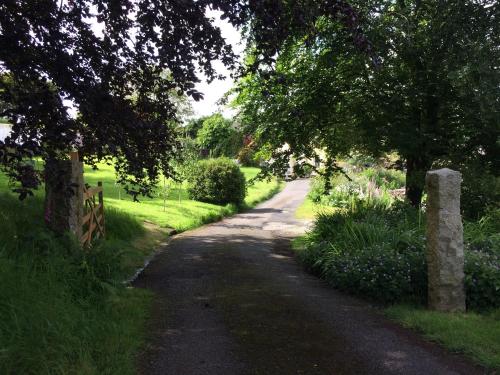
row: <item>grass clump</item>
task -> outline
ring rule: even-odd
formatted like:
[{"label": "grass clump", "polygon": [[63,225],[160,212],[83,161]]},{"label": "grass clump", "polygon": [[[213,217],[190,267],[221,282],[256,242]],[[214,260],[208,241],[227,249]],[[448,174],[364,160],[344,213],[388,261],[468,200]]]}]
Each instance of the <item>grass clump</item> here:
[{"label": "grass clump", "polygon": [[317,216],[314,228],[306,238],[306,247],[298,253],[300,259],[309,270],[322,277],[337,288],[384,302],[393,302],[407,298],[422,300],[426,297],[426,268],[423,250],[423,228],[417,225],[417,213],[406,207],[400,207],[388,214],[385,207],[359,203],[348,211],[342,210],[332,213],[324,213]]}]

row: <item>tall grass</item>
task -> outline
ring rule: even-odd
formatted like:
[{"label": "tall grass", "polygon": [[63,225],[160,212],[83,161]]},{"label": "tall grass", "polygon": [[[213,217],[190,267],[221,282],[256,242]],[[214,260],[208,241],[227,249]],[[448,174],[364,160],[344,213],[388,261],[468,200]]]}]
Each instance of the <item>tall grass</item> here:
[{"label": "tall grass", "polygon": [[46,230],[43,221],[42,200],[35,198],[20,202],[12,195],[3,193],[0,197],[0,329],[0,374],[134,374],[134,355],[141,344],[143,328],[151,296],[146,292],[124,287],[120,282],[129,270],[122,264],[124,252],[134,252],[130,242],[142,235],[144,230],[141,224],[128,215],[112,210],[106,212],[108,240],[86,252],[80,251],[71,236],[56,236]]},{"label": "tall grass", "polygon": [[384,302],[392,302],[404,299],[422,301],[425,297],[425,260],[423,256],[423,227],[414,226],[417,214],[410,208],[400,206],[390,213],[385,205],[378,205],[371,201],[359,202],[349,209],[318,215],[314,228],[306,238],[306,247],[297,254],[308,269],[324,278],[335,287],[360,295]]}]

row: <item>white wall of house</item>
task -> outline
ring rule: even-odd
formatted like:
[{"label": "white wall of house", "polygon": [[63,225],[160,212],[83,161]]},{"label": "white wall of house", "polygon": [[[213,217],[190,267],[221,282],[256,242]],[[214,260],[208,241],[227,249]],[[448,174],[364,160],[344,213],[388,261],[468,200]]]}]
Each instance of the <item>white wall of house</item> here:
[{"label": "white wall of house", "polygon": [[0,122],[0,141],[2,141],[7,137],[10,132],[10,125],[8,124],[1,124]]}]

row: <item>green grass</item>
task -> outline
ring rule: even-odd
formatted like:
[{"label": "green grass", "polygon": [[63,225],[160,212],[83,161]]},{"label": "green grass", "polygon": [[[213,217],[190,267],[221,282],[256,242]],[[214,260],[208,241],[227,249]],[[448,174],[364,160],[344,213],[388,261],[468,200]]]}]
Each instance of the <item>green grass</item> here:
[{"label": "green grass", "polygon": [[450,350],[463,353],[486,367],[500,369],[500,310],[488,313],[481,314],[470,312],[465,314],[436,312],[404,305],[398,305],[386,309],[387,316],[410,328],[414,329],[420,332],[428,339],[439,342]]},{"label": "green grass", "polygon": [[[140,202],[133,202],[131,198],[120,185],[116,184],[115,172],[112,166],[101,164],[96,171],[86,166],[84,176],[85,182],[91,185],[96,185],[98,181],[103,181],[105,205],[106,209],[110,207],[129,214],[142,221],[149,221],[161,227],[173,228],[180,232],[197,227],[206,223],[212,222],[235,213],[239,210],[233,205],[227,205],[223,206],[195,201],[189,199],[186,184],[178,184],[168,179],[165,183],[165,190],[161,181],[152,198],[143,197],[139,198]],[[257,181],[248,187],[244,208],[250,208],[275,194],[282,188],[283,184],[274,179],[267,181]],[[260,172],[259,168],[247,167],[240,168],[248,181],[256,176]],[[0,191],[8,191],[6,176],[0,175]],[[41,196],[44,191],[39,191],[36,196]]]},{"label": "green grass", "polygon": [[306,198],[303,202],[298,208],[295,213],[295,217],[299,219],[314,219],[318,214],[325,213],[329,213],[334,212],[335,208],[314,203],[310,198]]},{"label": "green grass", "polygon": [[[140,202],[133,202],[121,187],[115,183],[114,167],[106,165],[100,165],[99,170],[93,171],[89,168],[85,169],[85,181],[91,185],[96,185],[98,181],[102,181],[104,186],[105,206],[119,209],[140,219],[152,222],[162,227],[169,227],[181,231],[197,227],[205,223],[211,222],[237,212],[237,208],[233,205],[222,206],[190,200],[188,196],[185,184],[178,184],[171,181],[165,181],[165,191],[162,182],[152,198],[139,198]],[[282,185],[276,180],[269,181],[259,181],[248,187],[247,196],[245,200],[245,207],[252,207],[279,191]],[[242,170],[247,180],[257,176],[259,168],[243,167]]]},{"label": "green grass", "polygon": [[152,297],[149,292],[132,288],[126,288],[122,283],[123,278],[130,273],[146,253],[150,252],[153,244],[141,223],[131,216],[111,209],[106,212],[108,239],[86,252],[80,251],[69,236],[57,237],[46,229],[43,220],[43,202],[39,196],[21,202],[12,193],[0,193],[0,297],[0,374],[135,374],[135,356],[144,339],[143,333]]}]

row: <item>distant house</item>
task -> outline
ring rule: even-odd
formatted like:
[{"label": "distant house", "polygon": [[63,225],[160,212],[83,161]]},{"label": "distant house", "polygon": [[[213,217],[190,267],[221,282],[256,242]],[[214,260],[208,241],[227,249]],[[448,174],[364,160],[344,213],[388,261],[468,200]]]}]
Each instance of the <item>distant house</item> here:
[{"label": "distant house", "polygon": [[0,141],[2,141],[9,135],[11,128],[12,127],[8,124],[4,124],[0,123]]},{"label": "distant house", "polygon": [[[295,178],[295,174],[294,169],[298,163],[303,164],[308,164],[317,168],[323,168],[325,164],[326,160],[326,155],[324,150],[318,149],[314,149],[315,152],[318,158],[314,160],[312,159],[303,158],[298,162],[294,156],[290,157],[289,162],[289,167],[284,176],[285,180],[289,180]],[[282,150],[287,150],[290,148],[288,144],[285,144],[282,148]],[[313,170],[312,175],[316,174]]]}]

